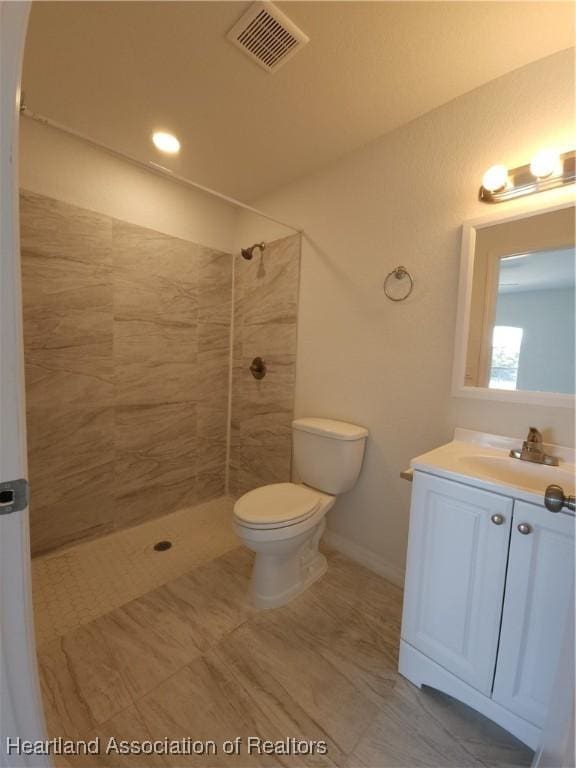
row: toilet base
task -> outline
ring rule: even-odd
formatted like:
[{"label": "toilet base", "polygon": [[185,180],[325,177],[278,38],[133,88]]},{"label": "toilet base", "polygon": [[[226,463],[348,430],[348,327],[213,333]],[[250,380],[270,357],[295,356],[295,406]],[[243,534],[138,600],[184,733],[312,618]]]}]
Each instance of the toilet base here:
[{"label": "toilet base", "polygon": [[325,510],[320,510],[313,518],[296,525],[274,531],[275,539],[270,538],[270,531],[257,531],[236,526],[237,532],[241,534],[244,542],[256,555],[253,567],[250,590],[252,603],[259,609],[270,609],[284,605],[299,594],[303,592],[322,576],[327,571],[327,562],[325,556],[319,552],[319,543],[325,528]]},{"label": "toilet base", "polygon": [[253,605],[259,609],[270,609],[279,607],[286,604],[300,594],[306,590],[323,576],[327,570],[327,561],[325,556],[321,553],[317,552],[315,557],[308,563],[301,565],[302,573],[299,580],[283,591],[276,592],[272,594],[268,591],[265,593],[258,591],[258,585],[255,578],[256,572],[256,562],[252,579],[251,596]]}]

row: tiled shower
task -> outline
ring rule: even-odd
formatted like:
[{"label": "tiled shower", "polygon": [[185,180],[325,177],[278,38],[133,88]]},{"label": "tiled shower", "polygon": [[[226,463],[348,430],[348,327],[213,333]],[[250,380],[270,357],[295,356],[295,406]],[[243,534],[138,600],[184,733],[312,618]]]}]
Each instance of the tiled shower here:
[{"label": "tiled shower", "polygon": [[[290,423],[293,410],[300,245],[299,234],[266,244],[266,251],[249,262],[235,256],[33,193],[21,192],[22,263],[29,470],[31,490],[31,545],[35,555],[131,526],[229,494],[238,495],[260,484],[290,480]],[[267,376],[259,382],[249,372],[250,361],[258,354],[266,360]]]},{"label": "tiled shower", "polygon": [[[292,236],[267,244],[263,256],[255,256],[253,261],[247,261],[236,255],[234,304],[234,328],[229,491],[236,496],[261,485],[289,480],[291,456],[291,426],[295,386],[300,237]],[[268,373],[263,380],[255,380],[248,369],[255,356],[263,356]]]}]

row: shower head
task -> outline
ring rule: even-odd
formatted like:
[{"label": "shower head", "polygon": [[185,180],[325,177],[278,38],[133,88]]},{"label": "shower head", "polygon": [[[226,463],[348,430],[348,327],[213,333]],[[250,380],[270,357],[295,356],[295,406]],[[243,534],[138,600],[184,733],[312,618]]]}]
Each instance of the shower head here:
[{"label": "shower head", "polygon": [[266,246],[264,242],[260,242],[262,243],[257,243],[247,248],[241,248],[241,255],[247,260],[251,260],[254,254],[253,253],[255,249],[260,249],[261,253],[263,253]]}]

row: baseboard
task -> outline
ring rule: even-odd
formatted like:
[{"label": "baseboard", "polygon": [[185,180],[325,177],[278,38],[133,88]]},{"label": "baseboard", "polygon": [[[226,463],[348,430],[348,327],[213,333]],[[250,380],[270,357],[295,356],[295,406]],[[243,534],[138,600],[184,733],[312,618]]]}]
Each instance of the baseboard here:
[{"label": "baseboard", "polygon": [[323,541],[330,547],[370,570],[374,572],[396,585],[402,588],[404,587],[404,571],[386,561],[386,560],[373,552],[331,530],[326,530],[323,537]]}]

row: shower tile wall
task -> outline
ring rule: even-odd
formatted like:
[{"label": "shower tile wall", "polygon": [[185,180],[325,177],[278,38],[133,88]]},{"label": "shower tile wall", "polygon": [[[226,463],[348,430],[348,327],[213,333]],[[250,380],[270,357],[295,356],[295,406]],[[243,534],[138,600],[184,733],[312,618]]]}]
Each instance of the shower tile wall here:
[{"label": "shower tile wall", "polygon": [[22,259],[28,436],[31,491],[31,537],[34,554],[136,523],[224,494],[225,479],[232,256],[31,193],[21,194]]},{"label": "shower tile wall", "polygon": [[[234,336],[230,467],[229,490],[235,497],[262,484],[289,481],[291,476],[291,423],[293,416],[296,355],[298,298],[301,238],[296,235],[267,244],[263,257],[256,250],[252,262],[236,256],[236,276],[234,310]],[[267,376],[261,380],[254,379],[248,368],[255,356],[263,357],[267,366]]]}]

